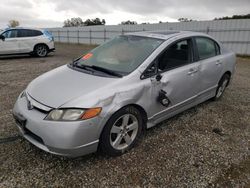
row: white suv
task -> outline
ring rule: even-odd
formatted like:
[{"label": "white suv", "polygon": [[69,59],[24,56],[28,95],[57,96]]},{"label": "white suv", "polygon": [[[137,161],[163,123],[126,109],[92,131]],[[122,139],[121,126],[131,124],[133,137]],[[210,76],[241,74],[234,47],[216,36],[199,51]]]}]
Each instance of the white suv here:
[{"label": "white suv", "polygon": [[0,32],[0,56],[2,55],[25,54],[35,55],[40,57],[44,57],[50,52],[55,50],[54,43],[54,39],[51,33],[50,33],[46,30],[37,29],[23,28],[9,28],[5,30]]}]

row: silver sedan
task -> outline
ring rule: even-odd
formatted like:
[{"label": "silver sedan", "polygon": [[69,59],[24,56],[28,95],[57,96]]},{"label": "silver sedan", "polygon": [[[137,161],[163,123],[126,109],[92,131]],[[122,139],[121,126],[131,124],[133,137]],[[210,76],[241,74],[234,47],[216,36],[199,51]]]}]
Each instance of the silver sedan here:
[{"label": "silver sedan", "polygon": [[91,153],[100,150],[105,153],[113,156],[122,154],[132,148],[146,129],[154,126],[160,122],[211,98],[215,100],[219,99],[232,78],[235,67],[235,54],[224,47],[214,39],[206,34],[182,31],[153,31],[149,32],[138,32],[119,36],[109,41],[70,63],[50,71],[33,80],[19,96],[12,112],[21,134],[30,142],[41,149],[54,154],[75,157]]}]

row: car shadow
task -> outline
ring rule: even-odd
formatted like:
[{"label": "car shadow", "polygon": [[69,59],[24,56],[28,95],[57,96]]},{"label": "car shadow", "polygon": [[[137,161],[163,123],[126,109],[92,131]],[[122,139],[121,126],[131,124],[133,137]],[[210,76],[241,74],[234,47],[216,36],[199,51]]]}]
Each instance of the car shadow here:
[{"label": "car shadow", "polygon": [[162,127],[169,126],[171,122],[176,121],[180,118],[186,116],[187,114],[190,118],[196,115],[197,114],[199,109],[203,108],[203,107],[213,103],[214,101],[211,99],[209,99],[205,101],[186,110],[173,116],[174,117],[171,117],[157,124],[151,128],[147,129],[146,133],[147,132],[149,132],[155,130],[162,129]]},{"label": "car shadow", "polygon": [[20,55],[12,55],[4,56],[0,56],[0,61],[3,60],[17,60],[28,59],[32,59],[36,58],[37,59],[41,59],[54,56],[54,54],[50,53],[52,54],[49,54],[45,57],[40,57],[32,56],[28,54]]}]

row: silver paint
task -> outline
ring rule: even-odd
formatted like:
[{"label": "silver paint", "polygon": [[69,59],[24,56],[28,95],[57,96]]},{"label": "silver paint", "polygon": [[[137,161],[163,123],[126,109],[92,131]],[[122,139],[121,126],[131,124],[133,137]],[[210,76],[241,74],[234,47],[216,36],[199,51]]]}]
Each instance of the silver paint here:
[{"label": "silver paint", "polygon": [[[136,35],[161,38],[165,40],[137,69],[128,75],[121,78],[111,78],[96,76],[76,71],[71,69],[67,65],[62,66],[42,75],[31,82],[26,89],[27,94],[34,101],[33,104],[36,108],[32,110],[27,110],[27,98],[19,96],[13,110],[14,114],[24,116],[27,120],[26,127],[33,133],[39,136],[44,142],[42,144],[33,139],[20,128],[20,131],[26,139],[38,147],[44,150],[55,154],[75,157],[94,152],[97,150],[100,135],[108,119],[118,110],[127,105],[136,105],[141,107],[146,112],[148,121],[145,126],[148,128],[156,125],[157,123],[215,96],[218,83],[223,74],[228,71],[234,73],[236,57],[234,53],[227,50],[219,43],[221,50],[221,54],[212,58],[196,62],[162,73],[162,77],[161,81],[156,81],[155,76],[145,79],[140,78],[142,73],[165,48],[174,41],[187,37],[196,36],[205,36],[211,38],[210,36],[201,33],[189,32],[182,32],[166,35],[147,32],[131,33]],[[46,111],[55,108],[73,108],[83,108],[102,107],[102,113],[97,117],[83,121],[61,122],[50,121],[44,120],[47,114],[36,109],[42,109]],[[170,105],[165,107],[159,103],[156,99],[161,89],[167,92],[167,96],[170,101]]]}]

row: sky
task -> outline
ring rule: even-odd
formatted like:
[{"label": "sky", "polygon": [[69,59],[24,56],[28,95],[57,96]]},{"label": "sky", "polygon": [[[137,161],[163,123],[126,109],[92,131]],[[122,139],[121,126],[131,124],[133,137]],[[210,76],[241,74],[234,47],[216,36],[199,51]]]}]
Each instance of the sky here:
[{"label": "sky", "polygon": [[195,20],[211,20],[216,17],[231,16],[237,14],[250,14],[250,0],[92,0],[88,1],[80,0],[1,0],[0,9],[0,28],[6,28],[9,20],[17,20],[20,22],[20,26],[29,27],[41,27],[45,28],[56,27],[62,27],[64,20],[74,17],[80,17],[84,20],[98,17],[106,20],[106,25],[115,25],[127,20],[131,20],[140,23],[148,22],[151,23],[158,23],[159,21],[166,22],[176,22],[178,19],[183,17]]}]

